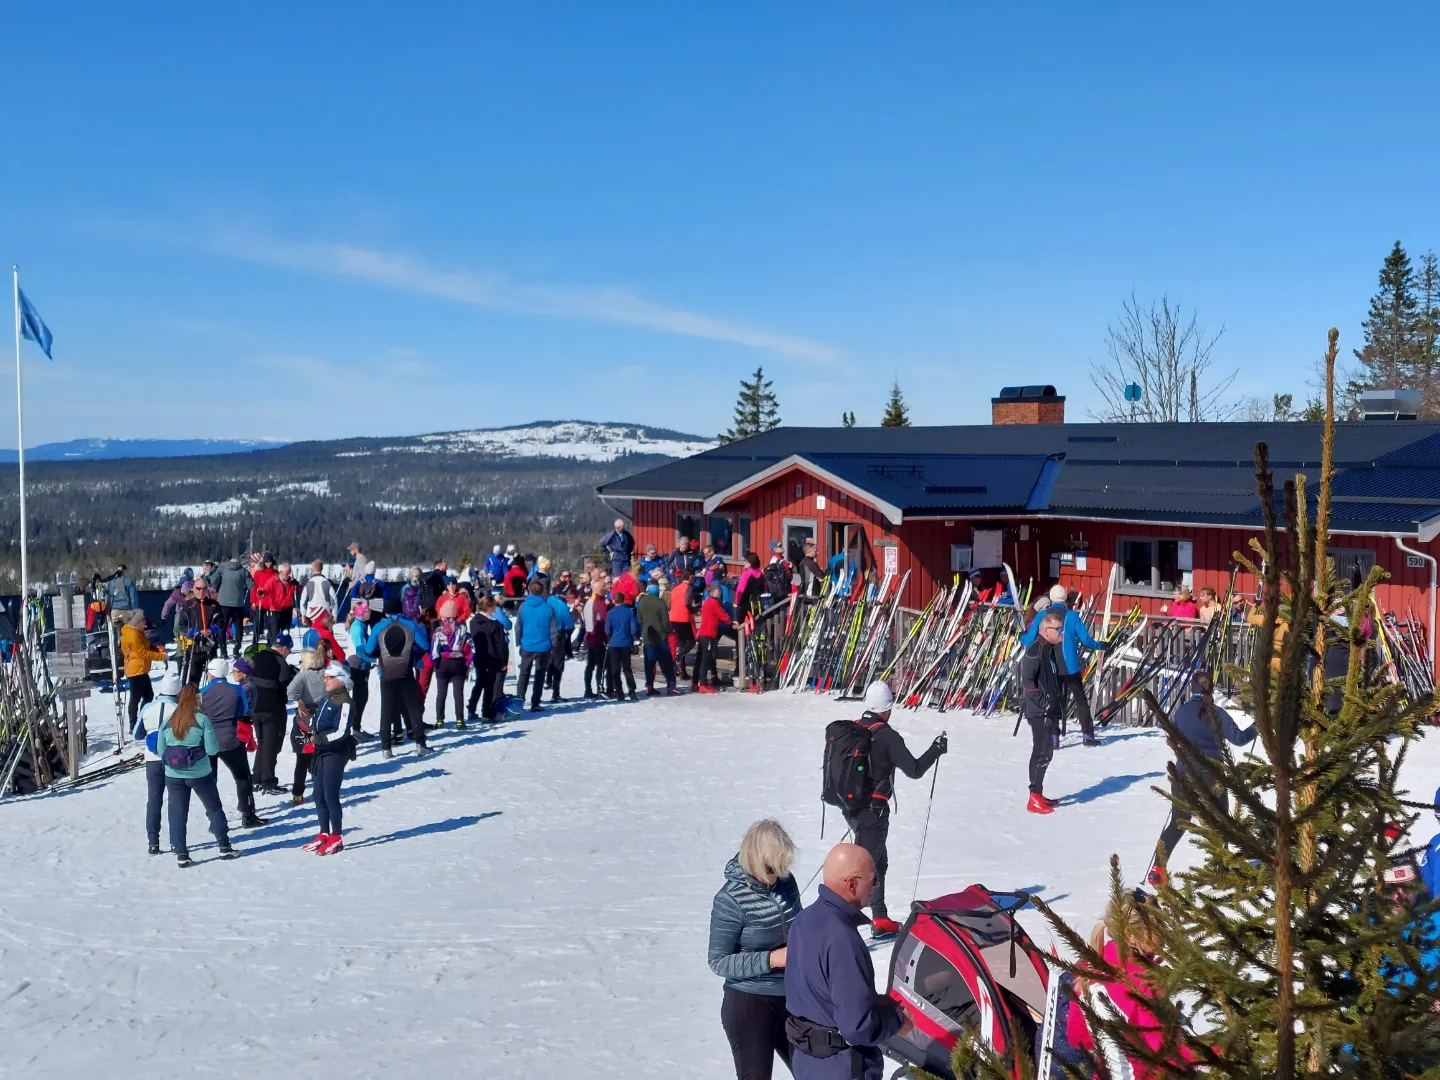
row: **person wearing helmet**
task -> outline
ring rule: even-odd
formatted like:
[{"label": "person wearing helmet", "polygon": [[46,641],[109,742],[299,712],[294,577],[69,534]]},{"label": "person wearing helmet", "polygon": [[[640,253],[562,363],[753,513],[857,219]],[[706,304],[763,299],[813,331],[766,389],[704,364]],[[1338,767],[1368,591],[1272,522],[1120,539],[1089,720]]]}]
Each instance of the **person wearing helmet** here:
[{"label": "person wearing helmet", "polygon": [[864,711],[858,723],[870,732],[871,806],[844,815],[857,845],[869,853],[875,864],[875,885],[870,900],[874,936],[883,937],[898,933],[899,925],[889,918],[884,889],[888,860],[887,843],[890,811],[889,802],[894,793],[894,779],[897,768],[912,779],[920,779],[948,750],[948,741],[943,733],[917,758],[909,750],[902,736],[888,724],[894,704],[894,694],[884,681],[876,680],[867,687],[864,699]]}]

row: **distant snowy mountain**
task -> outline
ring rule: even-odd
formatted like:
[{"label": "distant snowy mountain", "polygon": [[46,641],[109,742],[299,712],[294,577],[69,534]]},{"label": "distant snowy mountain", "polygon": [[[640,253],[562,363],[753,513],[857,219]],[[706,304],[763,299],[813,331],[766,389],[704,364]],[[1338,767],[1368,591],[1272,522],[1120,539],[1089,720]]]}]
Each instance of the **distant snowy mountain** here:
[{"label": "distant snowy mountain", "polygon": [[[670,430],[627,424],[574,421],[551,421],[498,429],[476,429],[424,435],[400,440],[382,440],[379,453],[482,453],[506,457],[567,458],[585,461],[609,462],[626,455],[661,455],[678,458],[690,456],[715,447],[714,441]],[[343,456],[363,456],[377,451],[350,451]]]},{"label": "distant snowy mountain", "polygon": [[[276,448],[287,444],[279,441],[203,439],[177,440],[153,439],[111,439],[99,438],[42,444],[26,449],[27,461],[107,460],[129,458],[213,456]],[[0,462],[15,462],[19,457],[14,449],[0,449]]]}]

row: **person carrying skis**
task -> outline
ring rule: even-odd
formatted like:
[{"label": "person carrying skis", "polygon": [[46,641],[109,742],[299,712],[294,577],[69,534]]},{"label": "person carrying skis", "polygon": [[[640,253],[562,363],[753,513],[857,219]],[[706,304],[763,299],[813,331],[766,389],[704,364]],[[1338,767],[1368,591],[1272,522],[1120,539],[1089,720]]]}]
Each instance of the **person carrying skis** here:
[{"label": "person carrying skis", "polygon": [[[1246,745],[1256,737],[1255,726],[1242,730],[1226,710],[1215,705],[1213,699],[1213,679],[1207,671],[1196,672],[1191,681],[1191,697],[1174,711],[1172,722],[1192,753],[1182,753],[1178,745],[1171,741],[1177,758],[1170,767],[1172,796],[1179,797],[1177,780],[1193,770],[1209,789],[1211,801],[1222,808],[1228,806],[1227,792],[1214,775],[1209,763],[1223,761],[1222,740],[1236,746]],[[1168,881],[1167,862],[1190,821],[1190,815],[1173,803],[1170,816],[1160,836],[1147,880],[1157,890]]]},{"label": "person carrying skis", "polygon": [[1057,804],[1043,795],[1044,777],[1054,754],[1054,739],[1064,702],[1059,650],[1063,637],[1064,617],[1051,609],[1036,619],[1036,637],[1025,649],[1020,662],[1020,676],[1022,695],[1022,715],[1031,727],[1033,740],[1029,766],[1029,797],[1026,808],[1031,813],[1052,814]]},{"label": "person carrying skis", "polygon": [[832,733],[827,729],[826,789],[840,786],[831,780],[831,772],[846,761],[857,762],[868,759],[859,796],[864,805],[845,804],[845,819],[857,844],[868,853],[875,867],[873,892],[869,900],[875,936],[882,937],[898,933],[899,925],[889,918],[885,898],[885,877],[888,866],[887,844],[890,812],[889,801],[894,796],[894,781],[897,768],[910,778],[918,780],[948,751],[948,740],[942,733],[917,759],[909,750],[902,736],[888,724],[895,703],[893,693],[886,682],[877,679],[866,688],[862,718],[848,725],[850,735],[857,737],[859,757],[844,749],[836,759],[831,741]]},{"label": "person carrying skis", "polygon": [[889,996],[876,992],[871,956],[857,928],[866,921],[862,910],[870,901],[876,869],[868,852],[855,844],[839,844],[826,856],[818,898],[795,918],[788,935],[785,962],[786,1034],[794,1051],[791,1067],[796,1080],[882,1080],[884,1059],[880,1047],[896,1036],[903,1036],[913,1024],[908,1015]]},{"label": "person carrying skis", "polygon": [[[1075,701],[1077,715],[1081,725],[1083,746],[1094,747],[1101,745],[1094,733],[1092,714],[1084,680],[1085,665],[1080,652],[1081,646],[1094,650],[1105,650],[1109,644],[1093,638],[1080,615],[1069,606],[1069,593],[1063,585],[1057,583],[1049,591],[1050,604],[1044,612],[1057,614],[1063,619],[1060,655],[1063,661],[1062,690],[1066,697]],[[1038,616],[1021,636],[1022,645],[1028,647],[1037,637],[1041,620]]]}]

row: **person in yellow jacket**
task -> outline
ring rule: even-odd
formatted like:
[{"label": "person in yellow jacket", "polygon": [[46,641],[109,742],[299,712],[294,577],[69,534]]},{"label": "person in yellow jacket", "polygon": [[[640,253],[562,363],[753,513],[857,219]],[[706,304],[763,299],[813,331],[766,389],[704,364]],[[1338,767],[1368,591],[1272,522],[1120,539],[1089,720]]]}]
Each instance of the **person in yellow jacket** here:
[{"label": "person in yellow jacket", "polygon": [[131,731],[135,729],[139,707],[155,699],[149,673],[153,662],[167,660],[165,651],[152,645],[144,631],[145,617],[139,608],[115,611],[114,615],[120,624],[120,645],[124,666],[124,674],[129,681],[128,710]]}]

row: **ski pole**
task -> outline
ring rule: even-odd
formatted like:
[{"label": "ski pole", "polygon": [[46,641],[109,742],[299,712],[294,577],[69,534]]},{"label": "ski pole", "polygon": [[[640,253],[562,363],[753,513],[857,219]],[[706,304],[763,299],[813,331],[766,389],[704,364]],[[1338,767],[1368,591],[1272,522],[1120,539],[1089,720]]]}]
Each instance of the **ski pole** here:
[{"label": "ski pole", "polygon": [[[922,834],[922,843],[920,848],[914,885],[912,889],[912,902],[918,895],[918,886],[926,843],[928,839],[928,831],[939,768],[940,760],[937,757],[932,776],[932,783],[926,817]],[[942,738],[946,735],[942,730]]]},{"label": "ski pole", "polygon": [[[821,865],[815,872],[800,891],[802,897],[809,888],[819,876],[823,868],[823,859]],[[839,843],[845,843],[851,837],[851,830],[847,828],[847,830]]]}]

